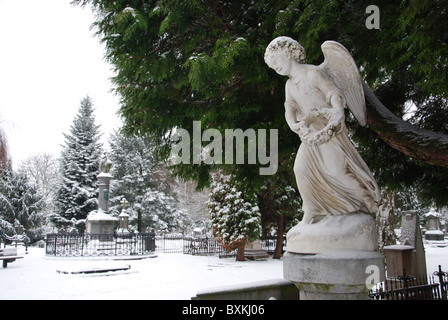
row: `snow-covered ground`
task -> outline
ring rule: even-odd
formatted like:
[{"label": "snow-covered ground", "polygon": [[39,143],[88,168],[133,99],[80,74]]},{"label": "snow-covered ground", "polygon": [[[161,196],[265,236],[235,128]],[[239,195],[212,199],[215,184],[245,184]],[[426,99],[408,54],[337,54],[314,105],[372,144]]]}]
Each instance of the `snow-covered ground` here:
[{"label": "snow-covered ground", "polygon": [[[24,258],[9,264],[5,270],[0,267],[0,299],[160,299],[164,300],[173,299],[190,299],[201,289],[225,285],[238,284],[270,279],[282,278],[282,261],[270,259],[266,261],[252,261],[238,262],[233,258],[226,258],[185,255],[181,253],[159,253],[158,257],[141,260],[115,261],[95,260],[84,260],[73,258],[65,258],[45,257],[44,249],[34,248],[29,248],[29,252]],[[106,276],[102,274],[68,274],[58,273],[57,270],[74,270],[86,268],[105,267],[118,267],[131,264],[131,269],[125,272],[110,273]]]},{"label": "snow-covered ground", "polygon": [[[29,252],[24,258],[9,264],[6,269],[0,268],[0,299],[101,299],[159,299],[163,300],[176,299],[189,299],[202,289],[213,287],[247,283],[264,280],[283,278],[282,260],[252,261],[238,262],[231,258],[223,258],[185,255],[181,253],[161,253],[155,258],[140,260],[120,261],[46,257],[42,248],[29,248]],[[443,248],[426,246],[427,273],[436,271],[440,263],[444,271],[448,271],[448,247]],[[69,271],[86,268],[111,267],[119,267],[125,265],[132,265],[128,271],[105,274],[63,274],[56,271]]]}]

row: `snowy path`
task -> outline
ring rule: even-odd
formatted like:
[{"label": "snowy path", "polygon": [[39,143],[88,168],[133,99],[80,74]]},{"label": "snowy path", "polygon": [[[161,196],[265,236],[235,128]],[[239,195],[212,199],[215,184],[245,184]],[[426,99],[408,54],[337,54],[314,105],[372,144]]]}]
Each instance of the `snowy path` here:
[{"label": "snowy path", "polygon": [[[99,299],[103,300],[112,299],[159,299],[163,300],[174,299],[189,299],[201,289],[226,285],[241,284],[270,279],[283,278],[283,264],[281,260],[255,261],[237,262],[232,258],[220,259],[216,257],[204,257],[170,253],[157,255],[159,257],[142,260],[120,261],[102,261],[46,257],[43,249],[31,248],[25,258],[9,264],[6,269],[0,269],[0,299]],[[431,273],[437,270],[437,266],[441,263],[443,270],[448,271],[448,248],[434,248],[426,247],[427,272]],[[56,273],[57,270],[74,270],[83,268],[114,267],[121,266],[130,264],[132,269],[123,273],[118,272],[107,276],[101,274],[81,275]]]}]

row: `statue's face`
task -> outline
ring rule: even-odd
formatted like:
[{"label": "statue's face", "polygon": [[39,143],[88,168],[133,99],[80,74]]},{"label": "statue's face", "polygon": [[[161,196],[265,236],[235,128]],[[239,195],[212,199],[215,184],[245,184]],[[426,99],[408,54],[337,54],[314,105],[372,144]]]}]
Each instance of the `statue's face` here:
[{"label": "statue's face", "polygon": [[274,69],[277,73],[281,75],[288,76],[290,75],[290,73],[292,62],[287,55],[283,50],[277,50],[272,52],[267,56],[266,62],[270,68]]}]

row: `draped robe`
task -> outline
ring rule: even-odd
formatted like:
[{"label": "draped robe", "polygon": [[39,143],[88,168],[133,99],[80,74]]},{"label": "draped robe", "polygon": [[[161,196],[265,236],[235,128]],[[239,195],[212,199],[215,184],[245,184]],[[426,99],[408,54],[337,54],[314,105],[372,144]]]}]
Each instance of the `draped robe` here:
[{"label": "draped robe", "polygon": [[[304,216],[302,221],[309,223],[317,222],[322,217],[328,215],[346,215],[358,213],[371,213],[375,211],[381,198],[378,186],[371,172],[349,138],[344,119],[342,119],[339,129],[328,141],[318,145],[309,144],[302,142],[300,146],[295,160],[294,169],[297,185],[303,201]],[[294,110],[298,122],[312,110],[321,110],[325,108],[335,108],[331,103],[333,95],[338,95],[345,101],[343,94],[318,66],[311,66],[299,80],[292,78],[286,82],[286,94],[285,109]],[[313,130],[320,130],[328,123],[328,119],[319,118],[309,127]],[[289,124],[291,119],[286,118]]]}]

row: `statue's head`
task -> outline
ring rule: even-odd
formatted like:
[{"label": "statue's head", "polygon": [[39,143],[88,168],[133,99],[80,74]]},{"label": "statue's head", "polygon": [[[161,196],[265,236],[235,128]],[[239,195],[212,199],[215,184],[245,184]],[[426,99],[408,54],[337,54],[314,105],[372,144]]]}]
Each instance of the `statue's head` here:
[{"label": "statue's head", "polygon": [[304,48],[295,40],[290,37],[282,36],[276,38],[270,42],[266,49],[264,58],[269,67],[273,68],[270,63],[271,57],[278,54],[285,54],[288,59],[293,60],[301,64],[306,63],[306,54]]}]

